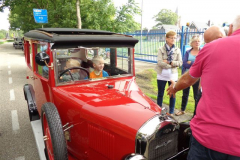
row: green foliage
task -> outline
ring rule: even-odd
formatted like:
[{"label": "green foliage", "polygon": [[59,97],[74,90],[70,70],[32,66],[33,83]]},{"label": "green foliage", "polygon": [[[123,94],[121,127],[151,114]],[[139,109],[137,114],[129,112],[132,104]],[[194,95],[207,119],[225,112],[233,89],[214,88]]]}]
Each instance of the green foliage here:
[{"label": "green foliage", "polygon": [[[36,28],[42,28],[42,24],[45,28],[49,27],[66,28],[77,28],[77,23],[76,0],[5,0],[3,5],[0,8],[0,12],[6,7],[10,7],[10,13],[9,17],[10,27],[12,30],[16,30],[16,28],[19,28],[25,32],[32,30]],[[140,10],[136,4],[134,0],[129,0],[129,2],[121,7],[120,8],[116,8],[111,0],[80,0],[80,8],[82,23],[82,28],[90,29],[94,29],[105,30],[116,32],[123,32],[132,31],[140,28],[140,24],[135,22],[134,15],[139,14]],[[43,24],[35,23],[33,15],[33,8],[42,9],[47,9],[48,15],[48,24]]]},{"label": "green foliage", "polygon": [[0,32],[0,39],[4,39],[6,34]]},{"label": "green foliage", "polygon": [[178,20],[178,15],[170,10],[166,9],[162,9],[158,14],[153,17],[157,23],[157,24],[154,26],[159,27],[163,24],[176,25]]},{"label": "green foliage", "polygon": [[137,5],[134,0],[128,0],[128,3],[124,5],[117,10],[116,18],[113,24],[114,25],[114,29],[113,31],[121,33],[126,32],[131,32],[141,28],[141,25],[138,23],[134,21],[134,19],[133,15],[138,14],[140,14],[140,9]]},{"label": "green foliage", "polygon": [[[63,5],[61,2],[63,1],[59,0],[52,1],[44,0],[24,0],[20,1],[14,0],[11,2],[13,2],[10,6],[11,11],[10,14],[9,18],[10,24],[11,29],[14,30],[17,28],[19,28],[25,32],[37,28],[42,28],[42,24],[45,27],[68,27],[75,28],[77,24],[76,19],[76,9],[74,3],[68,2],[70,1],[65,1]],[[35,23],[33,15],[33,10],[34,8],[43,9],[47,9],[48,13],[48,22],[47,24],[43,24]],[[5,0],[8,1],[10,0]]]},{"label": "green foliage", "polygon": [[22,37],[23,36],[23,32],[19,31],[9,31],[2,29],[0,31],[0,39],[4,39],[7,38],[8,35],[8,38],[13,38],[17,36]]},{"label": "green foliage", "polygon": [[112,22],[113,24],[114,17],[116,10],[113,3],[109,0],[88,1],[85,0],[86,1],[82,2],[81,9],[82,27],[82,28],[93,29],[104,30],[108,30],[112,31],[113,29]]},{"label": "green foliage", "polygon": [[0,39],[2,39],[6,38],[7,31],[2,29],[0,31]]}]

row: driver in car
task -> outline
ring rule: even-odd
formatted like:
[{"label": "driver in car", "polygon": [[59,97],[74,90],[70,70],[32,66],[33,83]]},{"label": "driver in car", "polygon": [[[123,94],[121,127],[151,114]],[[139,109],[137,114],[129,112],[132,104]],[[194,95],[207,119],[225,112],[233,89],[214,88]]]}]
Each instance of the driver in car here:
[{"label": "driver in car", "polygon": [[[74,80],[74,81],[76,80],[80,80],[80,78],[79,69],[73,69],[69,70],[69,72],[66,72],[66,74],[60,77],[61,80],[65,82],[65,81],[69,81]],[[66,62],[66,66],[64,68],[65,70],[69,68],[76,67],[80,67],[81,63],[77,60],[74,59],[70,59]]]}]

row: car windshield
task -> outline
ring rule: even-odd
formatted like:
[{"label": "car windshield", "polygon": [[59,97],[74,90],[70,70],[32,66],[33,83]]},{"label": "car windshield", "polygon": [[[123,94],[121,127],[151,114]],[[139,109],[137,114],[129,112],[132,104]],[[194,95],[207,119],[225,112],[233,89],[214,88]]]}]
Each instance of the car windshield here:
[{"label": "car windshield", "polygon": [[133,48],[123,48],[125,47],[120,48],[96,47],[92,48],[78,47],[80,48],[58,49],[54,49],[53,51],[55,66],[55,77],[57,85],[68,84],[73,83],[77,81],[81,82],[84,81],[94,81],[127,76],[132,76],[133,70],[132,62],[133,62],[132,58]]}]

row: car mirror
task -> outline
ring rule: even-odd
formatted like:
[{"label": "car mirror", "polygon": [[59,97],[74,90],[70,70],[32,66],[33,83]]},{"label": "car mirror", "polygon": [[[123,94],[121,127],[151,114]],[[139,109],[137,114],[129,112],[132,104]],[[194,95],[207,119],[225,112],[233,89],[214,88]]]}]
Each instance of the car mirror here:
[{"label": "car mirror", "polygon": [[36,57],[35,55],[35,60],[38,65],[43,66],[47,65],[49,63],[50,59],[50,58],[46,52],[39,52],[41,53],[37,53]]}]

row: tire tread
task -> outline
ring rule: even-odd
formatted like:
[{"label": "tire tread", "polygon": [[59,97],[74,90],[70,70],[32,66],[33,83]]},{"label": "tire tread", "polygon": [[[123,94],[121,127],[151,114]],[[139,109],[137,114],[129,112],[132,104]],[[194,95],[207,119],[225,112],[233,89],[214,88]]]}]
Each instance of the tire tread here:
[{"label": "tire tread", "polygon": [[[57,160],[68,160],[67,147],[65,138],[64,134],[60,117],[58,112],[54,104],[47,102],[49,103],[45,103],[42,107],[42,116],[45,111],[45,114],[49,128],[52,142],[54,155],[54,159]],[[43,126],[43,121],[42,124]]]}]

